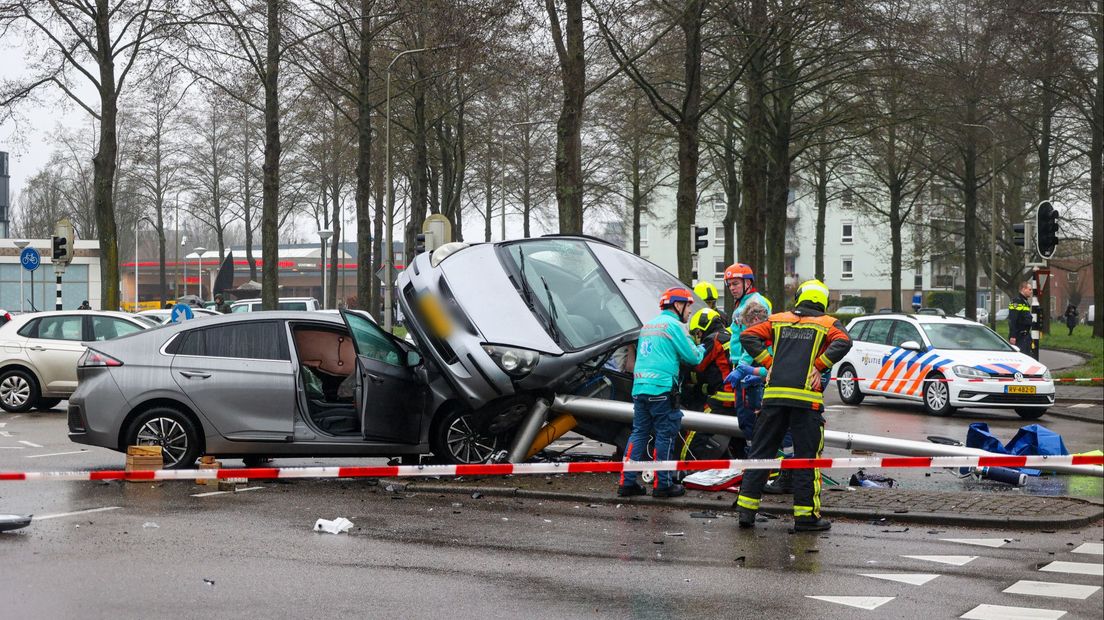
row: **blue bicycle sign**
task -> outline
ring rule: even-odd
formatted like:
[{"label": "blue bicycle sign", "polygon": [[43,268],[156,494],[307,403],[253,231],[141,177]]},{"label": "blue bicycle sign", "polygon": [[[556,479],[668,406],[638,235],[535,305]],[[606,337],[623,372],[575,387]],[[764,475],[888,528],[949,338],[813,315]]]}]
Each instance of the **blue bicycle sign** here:
[{"label": "blue bicycle sign", "polygon": [[41,260],[40,253],[32,247],[25,247],[20,254],[20,261],[24,269],[32,272],[40,266]]}]

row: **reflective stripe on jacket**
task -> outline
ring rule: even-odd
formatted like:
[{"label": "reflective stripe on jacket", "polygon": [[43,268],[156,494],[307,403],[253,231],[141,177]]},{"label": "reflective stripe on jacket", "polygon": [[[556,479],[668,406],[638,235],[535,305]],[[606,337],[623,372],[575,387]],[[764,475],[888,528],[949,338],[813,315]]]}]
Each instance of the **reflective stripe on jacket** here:
[{"label": "reflective stripe on jacket", "polygon": [[1009,336],[1014,337],[1026,335],[1030,332],[1032,323],[1031,314],[1031,308],[1026,298],[1021,295],[1017,295],[1011,302],[1008,307],[1009,312],[1008,316]]},{"label": "reflective stripe on jacket", "polygon": [[768,320],[745,329],[740,339],[746,352],[751,354],[755,363],[769,368],[763,397],[764,405],[771,404],[819,410],[823,408],[823,393],[818,388],[821,374],[843,358],[852,347],[851,338],[838,320],[804,304],[800,304],[795,310],[771,315]]},{"label": "reflective stripe on jacket", "polygon": [[695,345],[688,332],[687,326],[681,322],[673,311],[664,310],[661,314],[641,328],[637,348],[632,395],[657,395],[669,393],[674,389],[681,365],[695,366],[700,363],[704,356],[704,347]]}]

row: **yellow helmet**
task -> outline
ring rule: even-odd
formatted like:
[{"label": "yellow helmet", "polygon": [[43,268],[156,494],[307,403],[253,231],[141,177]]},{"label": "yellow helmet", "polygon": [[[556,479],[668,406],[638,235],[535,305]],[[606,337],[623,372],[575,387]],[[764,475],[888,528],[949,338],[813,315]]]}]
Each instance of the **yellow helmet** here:
[{"label": "yellow helmet", "polygon": [[711,301],[719,298],[718,290],[711,282],[703,281],[694,285],[693,290],[698,297],[705,301]]},{"label": "yellow helmet", "polygon": [[827,286],[819,280],[813,279],[804,282],[799,286],[795,294],[795,303],[799,304],[802,302],[807,301],[821,305],[826,310],[828,306],[829,290]]},{"label": "yellow helmet", "polygon": [[694,313],[689,323],[689,331],[697,330],[708,331],[713,322],[720,316],[718,312],[709,308],[703,308]]}]

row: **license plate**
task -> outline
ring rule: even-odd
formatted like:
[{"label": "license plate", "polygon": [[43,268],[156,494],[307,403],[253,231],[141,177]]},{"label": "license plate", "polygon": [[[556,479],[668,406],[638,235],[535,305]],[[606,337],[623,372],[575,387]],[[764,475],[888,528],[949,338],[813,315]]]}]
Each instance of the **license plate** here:
[{"label": "license plate", "polygon": [[1005,392],[1011,394],[1036,394],[1036,386],[1019,386],[1011,385],[1005,387]]},{"label": "license plate", "polygon": [[452,324],[435,296],[428,295],[424,295],[419,298],[419,306],[424,318],[429,325],[431,331],[439,338],[446,338],[452,333]]}]

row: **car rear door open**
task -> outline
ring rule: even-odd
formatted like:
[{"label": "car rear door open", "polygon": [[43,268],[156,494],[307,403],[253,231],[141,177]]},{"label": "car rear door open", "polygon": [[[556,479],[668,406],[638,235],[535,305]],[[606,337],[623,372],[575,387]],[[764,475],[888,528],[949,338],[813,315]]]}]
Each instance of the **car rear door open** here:
[{"label": "car rear door open", "polygon": [[420,436],[421,415],[427,391],[407,363],[407,353],[398,343],[367,317],[355,312],[341,311],[342,316],[351,333],[357,355],[356,396],[355,401],[360,415],[363,437],[368,440],[417,443]]}]

